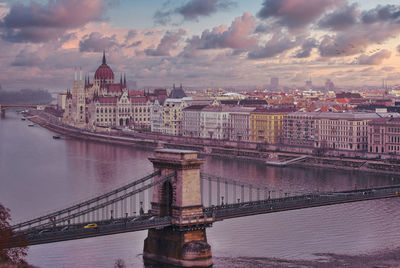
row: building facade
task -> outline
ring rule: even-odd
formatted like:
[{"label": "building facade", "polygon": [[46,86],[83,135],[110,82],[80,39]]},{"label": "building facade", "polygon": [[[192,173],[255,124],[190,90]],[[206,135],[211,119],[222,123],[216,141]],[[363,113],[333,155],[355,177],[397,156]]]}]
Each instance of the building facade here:
[{"label": "building facade", "polygon": [[315,148],[323,148],[337,150],[367,151],[368,145],[368,122],[372,120],[381,117],[376,113],[370,113],[348,112],[344,113],[322,112],[316,117],[315,130]]},{"label": "building facade", "polygon": [[283,142],[284,144],[310,147],[314,147],[315,141],[315,122],[316,118],[319,113],[317,112],[295,112],[287,114],[284,118],[283,135]]},{"label": "building facade", "polygon": [[293,112],[293,109],[289,108],[276,109],[270,108],[256,108],[250,115],[250,141],[253,142],[263,143],[276,144],[282,142],[283,122],[284,116],[290,112]]},{"label": "building facade", "polygon": [[232,141],[240,141],[249,142],[250,140],[250,114],[257,108],[247,107],[233,107],[229,109],[228,108],[229,116],[229,139]]},{"label": "building facade", "polygon": [[182,114],[182,135],[188,137],[201,137],[202,132],[201,121],[201,110],[208,106],[206,105],[193,105],[183,109]]},{"label": "building facade", "polygon": [[368,152],[375,153],[383,153],[395,155],[400,155],[400,117],[387,117],[385,118],[380,118],[372,120],[368,124]]},{"label": "building facade", "polygon": [[209,106],[202,109],[200,118],[201,134],[200,134],[202,138],[214,139],[223,140],[229,140],[230,135],[229,134],[229,111],[221,105],[215,106]]}]

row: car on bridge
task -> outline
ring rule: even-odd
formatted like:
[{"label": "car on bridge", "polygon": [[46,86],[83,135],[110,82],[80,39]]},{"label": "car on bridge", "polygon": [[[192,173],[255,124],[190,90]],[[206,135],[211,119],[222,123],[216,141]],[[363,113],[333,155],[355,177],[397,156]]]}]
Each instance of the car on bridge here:
[{"label": "car on bridge", "polygon": [[86,225],[85,224],[84,229],[94,228],[98,228],[98,224],[96,223],[91,223]]}]

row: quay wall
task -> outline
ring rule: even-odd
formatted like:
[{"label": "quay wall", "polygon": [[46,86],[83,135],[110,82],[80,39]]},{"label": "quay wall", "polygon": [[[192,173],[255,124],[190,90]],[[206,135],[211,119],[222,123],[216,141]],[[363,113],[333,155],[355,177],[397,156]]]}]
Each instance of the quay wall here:
[{"label": "quay wall", "polygon": [[248,142],[227,141],[210,139],[203,139],[188,137],[175,136],[158,133],[127,132],[113,129],[109,130],[99,129],[95,132],[77,128],[63,124],[53,116],[43,112],[33,111],[31,121],[46,128],[62,135],[80,139],[98,142],[103,142],[120,145],[126,145],[144,148],[159,148],[182,149],[196,150],[201,155],[208,155],[229,158],[243,159],[264,162],[272,156],[278,156],[282,158],[292,158],[306,155],[307,158],[292,164],[292,166],[305,167],[314,167],[340,169],[393,174],[400,174],[400,160],[396,157],[364,152],[346,151],[341,150],[339,151],[329,150],[325,152],[323,156],[315,156],[313,148],[278,144],[263,144]]}]

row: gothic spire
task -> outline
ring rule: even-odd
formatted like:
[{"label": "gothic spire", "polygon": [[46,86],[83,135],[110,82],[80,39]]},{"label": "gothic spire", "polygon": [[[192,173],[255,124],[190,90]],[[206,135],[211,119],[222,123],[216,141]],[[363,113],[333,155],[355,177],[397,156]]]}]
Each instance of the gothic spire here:
[{"label": "gothic spire", "polygon": [[102,64],[106,64],[105,50],[103,50],[103,55]]},{"label": "gothic spire", "polygon": [[126,89],[126,75],[124,73],[124,86]]}]

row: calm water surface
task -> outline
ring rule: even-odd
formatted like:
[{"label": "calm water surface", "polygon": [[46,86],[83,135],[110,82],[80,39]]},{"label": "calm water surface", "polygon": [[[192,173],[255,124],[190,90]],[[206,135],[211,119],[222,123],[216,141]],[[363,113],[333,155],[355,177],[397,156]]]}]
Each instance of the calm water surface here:
[{"label": "calm water surface", "polygon": [[[20,115],[8,111],[5,118],[0,119],[0,202],[11,209],[14,223],[43,214],[89,198],[141,177],[152,171],[152,165],[147,159],[153,151],[130,147],[116,146],[69,139],[53,140],[51,132],[38,126],[28,127],[28,122],[20,120]],[[371,254],[396,250],[400,247],[400,199],[388,199],[314,208],[241,218],[215,223],[213,227],[207,230],[208,239],[213,251],[215,267],[294,267],[297,260],[307,260],[306,266],[311,266],[312,261],[326,257],[317,254],[346,254],[350,255]],[[248,161],[208,157],[202,168],[204,172],[232,178],[238,178],[252,183],[285,190],[328,190],[400,183],[399,176],[373,174],[334,170],[299,168],[275,168]],[[28,262],[39,267],[112,267],[116,259],[123,259],[128,267],[143,267],[142,257],[143,243],[146,236],[146,231],[35,246],[29,248]],[[275,266],[277,259],[280,266]]]}]

